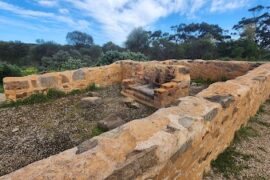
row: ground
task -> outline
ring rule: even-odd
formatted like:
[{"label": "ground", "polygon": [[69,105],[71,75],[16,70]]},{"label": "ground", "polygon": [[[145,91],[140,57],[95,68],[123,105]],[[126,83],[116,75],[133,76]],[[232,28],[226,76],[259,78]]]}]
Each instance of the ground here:
[{"label": "ground", "polygon": [[120,86],[117,85],[106,88],[97,91],[102,98],[102,104],[98,106],[84,109],[79,107],[78,104],[81,98],[87,96],[87,93],[66,97],[45,103],[8,108],[0,108],[0,176],[11,172],[33,162],[58,153],[75,146],[97,134],[101,133],[101,130],[96,127],[98,121],[113,114],[118,116],[127,121],[148,116],[156,110],[154,109],[140,104],[138,109],[130,108],[125,105],[122,100],[123,97],[120,94]]},{"label": "ground", "polygon": [[251,118],[247,125],[247,126],[241,128],[236,134],[235,139],[231,146],[225,150],[222,154],[220,154],[216,161],[212,161],[212,168],[210,172],[205,175],[204,180],[221,180],[225,179],[258,180],[266,180],[270,179],[270,101],[267,101],[260,109],[257,115]]},{"label": "ground", "polygon": [[[79,103],[81,98],[86,97],[87,93],[65,97],[44,103],[31,105],[25,105],[17,107],[7,108],[0,108],[0,176],[11,172],[27,165],[33,162],[58,153],[78,145],[82,142],[103,132],[97,128],[97,122],[111,115],[117,115],[127,122],[134,119],[145,117],[157,110],[140,104],[138,109],[130,108],[123,102],[123,98],[120,93],[121,88],[118,84],[107,88],[103,88],[97,91],[100,95],[102,99],[102,105],[89,108],[80,108]],[[190,91],[190,95],[194,95],[206,88],[208,85],[201,83],[194,83],[193,81]]]}]

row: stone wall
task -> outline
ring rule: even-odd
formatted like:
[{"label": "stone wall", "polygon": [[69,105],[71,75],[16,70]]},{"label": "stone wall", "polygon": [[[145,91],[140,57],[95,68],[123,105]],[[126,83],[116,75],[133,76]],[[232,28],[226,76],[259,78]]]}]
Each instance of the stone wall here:
[{"label": "stone wall", "polygon": [[31,164],[6,176],[2,176],[0,180],[13,179],[113,179],[201,179],[204,172],[208,170],[210,166],[210,161],[214,159],[229,145],[233,138],[235,132],[242,125],[246,123],[250,117],[254,115],[262,103],[269,98],[270,92],[270,63],[260,66],[244,75],[228,81],[215,83],[197,95],[180,98],[178,104],[172,107],[160,109],[150,116],[142,119],[134,120],[118,128],[86,141],[77,147],[67,150],[59,154]]},{"label": "stone wall", "polygon": [[81,89],[86,88],[89,84],[94,83],[104,86],[122,82],[122,73],[120,64],[113,64],[107,66],[88,68],[84,68],[76,70],[70,71],[56,72],[39,75],[32,75],[24,77],[7,77],[3,79],[4,85],[5,94],[7,99],[15,100],[29,96],[34,93],[41,92],[46,92],[48,89],[53,88],[61,90],[67,92],[77,89]]},{"label": "stone wall", "polygon": [[[118,62],[111,65],[99,67],[87,68],[83,68],[78,70],[50,73],[45,74],[41,75],[34,75],[23,77],[7,77],[3,79],[6,98],[11,100],[15,100],[27,97],[34,93],[39,92],[46,92],[50,88],[54,88],[68,92],[75,89],[81,89],[92,83],[99,84],[103,86],[110,85],[121,82],[123,78],[122,77],[123,75],[127,75],[129,72],[127,68],[122,68],[122,64]],[[182,65],[188,67],[190,70],[191,79],[196,79],[201,78],[206,80],[208,79],[213,80],[232,79],[236,77],[240,76],[260,65],[257,63],[253,63],[233,61],[218,61],[188,60],[168,60],[163,62],[157,61],[153,61],[150,63],[160,63],[176,65]]]},{"label": "stone wall", "polygon": [[191,79],[201,79],[199,78],[206,80],[219,81],[224,80],[233,79],[239,76],[241,76],[248,72],[248,71],[253,69],[262,64],[258,63],[253,63],[245,61],[225,61],[213,60],[209,61],[199,60],[167,60],[160,63],[182,65],[190,68]]}]

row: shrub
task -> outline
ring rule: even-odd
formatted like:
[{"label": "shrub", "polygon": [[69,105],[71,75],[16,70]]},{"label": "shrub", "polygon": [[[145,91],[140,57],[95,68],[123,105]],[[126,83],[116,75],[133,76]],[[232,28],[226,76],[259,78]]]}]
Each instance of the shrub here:
[{"label": "shrub", "polygon": [[0,64],[0,83],[4,82],[3,81],[3,78],[6,77],[17,77],[22,76],[22,72],[20,68],[18,66],[4,63],[2,64]]},{"label": "shrub", "polygon": [[25,76],[29,75],[36,74],[38,73],[38,69],[35,67],[25,67],[27,68],[23,68],[22,71],[22,75]]},{"label": "shrub", "polygon": [[67,94],[66,93],[62,91],[55,89],[49,89],[47,93],[47,97],[50,99],[55,99],[63,97]]},{"label": "shrub", "polygon": [[129,59],[133,60],[142,61],[148,60],[148,57],[141,53],[137,53],[128,51],[127,52],[111,51],[107,51],[102,57],[99,63],[101,65],[106,65],[116,62],[114,61]]}]

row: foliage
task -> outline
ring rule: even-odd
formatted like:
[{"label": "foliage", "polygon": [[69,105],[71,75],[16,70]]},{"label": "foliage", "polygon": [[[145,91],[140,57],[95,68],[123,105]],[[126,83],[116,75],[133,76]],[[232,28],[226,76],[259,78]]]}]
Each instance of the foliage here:
[{"label": "foliage", "polygon": [[91,137],[97,136],[105,132],[106,131],[98,127],[94,127],[96,128],[93,128],[91,133]]},{"label": "foliage", "polygon": [[124,49],[119,46],[110,41],[110,42],[105,43],[102,47],[102,51],[105,53],[109,51],[124,51],[122,50]]},{"label": "foliage", "polygon": [[217,171],[220,172],[227,178],[232,175],[237,175],[241,170],[245,168],[242,164],[237,163],[236,157],[241,158],[245,160],[247,160],[251,158],[251,155],[249,155],[243,154],[237,151],[236,150],[233,146],[230,146],[223,152],[219,155],[217,159],[211,162],[211,166]]},{"label": "foliage", "polygon": [[173,26],[171,28],[175,33],[170,36],[170,40],[172,40],[176,43],[184,42],[196,39],[203,39],[205,38],[214,40],[218,41],[222,41],[231,37],[227,35],[225,35],[225,31],[220,27],[217,25],[210,24],[203,22],[201,23],[182,24]]},{"label": "foliage", "polygon": [[233,27],[234,29],[239,31],[242,38],[253,40],[260,46],[263,48],[268,49],[270,48],[270,30],[269,25],[270,27],[270,18],[269,7],[265,7],[261,5],[259,5],[255,7],[248,10],[254,15],[252,17],[248,17],[248,18],[245,17],[240,21]]},{"label": "foliage", "polygon": [[125,45],[130,51],[137,52],[141,52],[143,53],[147,51],[149,47],[150,42],[149,39],[149,32],[145,31],[143,28],[139,27],[140,28],[136,28],[129,34],[125,43]]},{"label": "foliage", "polygon": [[27,75],[37,74],[38,73],[38,69],[35,67],[26,67],[22,68],[21,72],[22,70],[22,76],[29,76]]},{"label": "foliage", "polygon": [[66,39],[68,43],[68,44],[73,45],[77,47],[85,47],[93,45],[93,40],[92,36],[82,32],[76,31],[72,31],[74,32],[69,32],[66,37]]},{"label": "foliage", "polygon": [[17,77],[22,76],[22,72],[20,68],[18,66],[14,65],[6,64],[7,63],[3,63],[1,64],[0,65],[0,80],[1,84],[3,82],[3,78],[6,77]]},{"label": "foliage", "polygon": [[68,51],[59,50],[61,51],[59,51],[51,57],[43,57],[42,60],[42,66],[44,70],[56,70],[54,71],[68,70],[77,69],[88,65],[85,63],[80,59],[76,59],[72,57],[71,56]]},{"label": "foliage", "polygon": [[131,60],[144,61],[149,59],[144,55],[141,53],[136,53],[128,51],[128,52],[111,51],[107,51],[102,57],[99,63],[99,64],[104,65],[110,64],[116,61],[120,60],[124,60],[129,59]]}]

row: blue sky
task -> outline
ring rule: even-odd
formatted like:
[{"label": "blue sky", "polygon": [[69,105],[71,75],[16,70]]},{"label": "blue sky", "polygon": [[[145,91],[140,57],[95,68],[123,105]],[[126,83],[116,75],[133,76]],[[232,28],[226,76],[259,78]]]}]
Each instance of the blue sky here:
[{"label": "blue sky", "polygon": [[204,21],[209,23],[218,24],[225,29],[229,30],[243,17],[251,16],[247,9],[259,4],[269,6],[270,4],[269,0],[0,0],[0,40],[9,41],[19,40],[23,42],[33,43],[37,39],[51,40],[62,44],[66,43],[65,37],[68,32],[75,30],[82,31],[92,35],[96,44],[102,44],[108,41],[112,41],[120,45],[122,45],[127,35],[133,28],[141,26],[148,30],[157,30],[170,31],[170,26],[182,23],[200,22]]}]

